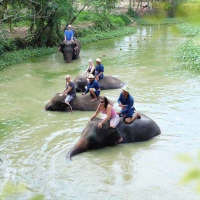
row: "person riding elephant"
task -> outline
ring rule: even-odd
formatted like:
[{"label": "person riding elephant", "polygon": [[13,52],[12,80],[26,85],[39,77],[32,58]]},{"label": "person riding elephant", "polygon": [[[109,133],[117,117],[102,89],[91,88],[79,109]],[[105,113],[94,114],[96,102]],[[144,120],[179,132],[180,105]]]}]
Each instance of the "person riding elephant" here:
[{"label": "person riding elephant", "polygon": [[134,120],[131,124],[125,124],[122,118],[117,126],[118,130],[116,129],[110,128],[110,122],[108,121],[104,123],[101,129],[97,127],[99,123],[101,123],[102,119],[97,118],[93,118],[93,120],[89,121],[89,122],[83,130],[80,138],[76,144],[71,148],[67,154],[67,158],[71,159],[71,157],[77,154],[87,151],[91,149],[96,149],[103,148],[109,146],[114,146],[119,143],[117,142],[120,138],[119,132],[120,132],[123,139],[123,142],[119,144],[121,144],[146,141],[154,137],[160,135],[161,131],[159,127],[153,120],[142,114],[141,113],[141,118],[139,121],[138,119]]},{"label": "person riding elephant", "polygon": [[95,76],[97,81],[101,80],[102,79],[103,79],[104,66],[105,65],[101,64],[101,59],[99,58],[96,59],[96,64],[97,64],[95,68]]},{"label": "person riding elephant", "polygon": [[[120,120],[120,118],[118,114],[116,113],[111,104],[106,97],[100,97],[100,104],[98,106],[96,111],[92,116],[90,120],[94,119],[100,112],[100,111],[104,114],[106,114],[106,117],[99,123],[97,127],[100,128],[102,128],[102,125],[109,120],[110,120],[110,128],[112,129],[116,129],[117,132],[119,130],[116,127],[118,124]],[[123,137],[122,139],[120,132],[119,133],[120,137],[118,142],[119,143],[123,141]]]},{"label": "person riding elephant", "polygon": [[118,99],[119,107],[121,107],[121,111],[116,113],[123,117],[126,123],[131,123],[136,119],[141,117],[139,113],[137,113],[134,107],[134,100],[132,96],[131,96],[129,92],[130,92],[130,88],[128,86],[124,86],[122,89],[122,93],[120,93],[120,95]]},{"label": "person riding elephant", "polygon": [[89,75],[92,74],[95,76],[95,67],[91,58],[90,60],[89,58],[88,63],[88,67],[86,71],[84,73],[84,77],[88,78]]},{"label": "person riding elephant", "polygon": [[70,108],[72,113],[72,108],[70,104],[70,100],[71,102],[76,96],[76,92],[75,85],[73,81],[71,81],[71,77],[70,75],[66,75],[65,77],[66,83],[66,87],[62,94],[59,95],[62,96],[66,96],[64,101]]},{"label": "person riding elephant", "polygon": [[97,97],[100,95],[100,88],[99,83],[95,80],[95,76],[91,74],[88,76],[89,82],[85,91],[86,92],[81,94],[84,95],[86,95],[89,91],[90,93],[90,95],[94,98],[90,101],[97,101]]}]

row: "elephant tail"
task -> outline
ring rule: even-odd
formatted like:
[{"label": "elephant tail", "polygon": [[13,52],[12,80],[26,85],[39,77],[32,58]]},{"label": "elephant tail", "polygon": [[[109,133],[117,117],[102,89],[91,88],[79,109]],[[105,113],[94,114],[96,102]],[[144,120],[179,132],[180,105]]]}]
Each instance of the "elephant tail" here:
[{"label": "elephant tail", "polygon": [[89,142],[88,141],[81,138],[68,153],[67,152],[66,158],[71,160],[72,157],[80,153],[87,151],[89,144]]}]

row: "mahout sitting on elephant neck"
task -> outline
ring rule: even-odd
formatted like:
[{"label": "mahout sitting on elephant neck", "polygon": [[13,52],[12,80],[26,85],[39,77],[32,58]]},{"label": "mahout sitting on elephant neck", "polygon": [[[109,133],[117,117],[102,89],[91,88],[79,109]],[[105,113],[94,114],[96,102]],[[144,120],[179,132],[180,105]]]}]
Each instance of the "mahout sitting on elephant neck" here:
[{"label": "mahout sitting on elephant neck", "polygon": [[159,135],[161,132],[159,127],[153,120],[142,114],[141,115],[141,119],[137,119],[132,122],[131,124],[127,124],[123,122],[122,118],[116,128],[110,128],[109,125],[109,121],[103,124],[103,128],[102,129],[98,129],[97,127],[101,120],[102,119],[96,118],[95,118],[87,124],[83,131],[82,130],[81,136],[79,140],[69,152],[68,151],[67,158],[71,158],[71,157],[77,154],[87,151],[91,149],[96,149],[103,148],[109,146],[113,146],[119,143],[116,142],[119,141],[119,136],[120,138],[119,131],[123,138],[123,144],[126,143],[140,142],[148,140],[154,137]]}]

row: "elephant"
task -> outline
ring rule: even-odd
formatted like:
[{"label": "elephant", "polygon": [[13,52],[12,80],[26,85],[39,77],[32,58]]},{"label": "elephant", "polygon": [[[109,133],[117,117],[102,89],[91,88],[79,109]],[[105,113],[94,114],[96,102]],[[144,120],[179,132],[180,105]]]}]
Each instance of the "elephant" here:
[{"label": "elephant", "polygon": [[86,126],[82,132],[80,139],[78,141],[70,151],[68,152],[66,157],[70,159],[77,154],[84,152],[91,149],[98,149],[109,146],[113,146],[117,145],[121,134],[123,140],[122,144],[127,143],[140,142],[148,140],[162,133],[158,125],[151,119],[143,114],[141,114],[141,118],[140,119],[136,119],[130,124],[126,124],[122,118],[121,118],[119,123],[116,128],[113,128],[109,127],[109,121],[108,121],[104,124],[103,125],[102,129],[98,129],[97,126],[98,124],[102,119],[96,117],[86,125]]},{"label": "elephant", "polygon": [[75,38],[74,42],[70,41],[63,41],[58,47],[59,51],[62,52],[64,60],[68,63],[71,63],[72,61],[73,60],[78,59],[80,53],[81,47],[81,43],[76,39]]},{"label": "elephant", "polygon": [[[113,89],[117,89],[121,88],[126,84],[117,78],[110,76],[104,76],[104,78],[97,82],[100,84],[101,90]],[[86,77],[82,76],[84,75],[80,75],[76,77],[74,81],[77,93],[78,92],[84,92],[85,90],[85,86],[87,85],[87,81]]]},{"label": "elephant", "polygon": [[[86,111],[94,111],[96,110],[98,105],[99,105],[99,101],[100,97],[98,97],[98,100],[93,102],[91,102],[92,97],[88,94],[87,95],[79,96],[77,95],[70,103],[73,109],[73,110]],[[71,111],[71,110],[68,105],[64,103],[64,101],[65,97],[60,97],[58,92],[46,105],[45,108],[46,111]],[[110,100],[108,101],[112,103],[112,101]]]}]

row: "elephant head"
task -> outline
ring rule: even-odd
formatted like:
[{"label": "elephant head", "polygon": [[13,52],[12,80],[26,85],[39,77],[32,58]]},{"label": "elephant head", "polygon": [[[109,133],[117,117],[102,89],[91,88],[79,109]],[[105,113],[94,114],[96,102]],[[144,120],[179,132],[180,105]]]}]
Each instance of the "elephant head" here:
[{"label": "elephant head", "polygon": [[67,157],[67,158],[71,159],[71,157],[76,155],[77,154],[84,152],[90,149],[99,149],[108,146],[112,146],[116,145],[119,140],[120,136],[118,130],[119,129],[109,127],[109,121],[104,124],[103,125],[102,129],[98,129],[97,126],[101,119],[97,118],[95,118],[87,124],[87,125],[82,132],[81,137],[71,150],[68,152]]},{"label": "elephant head", "polygon": [[79,41],[75,39],[74,43],[73,41],[63,41],[59,46],[59,51],[63,53],[63,57],[64,59],[67,63],[71,63],[73,59],[78,59],[81,47],[81,45]]}]

